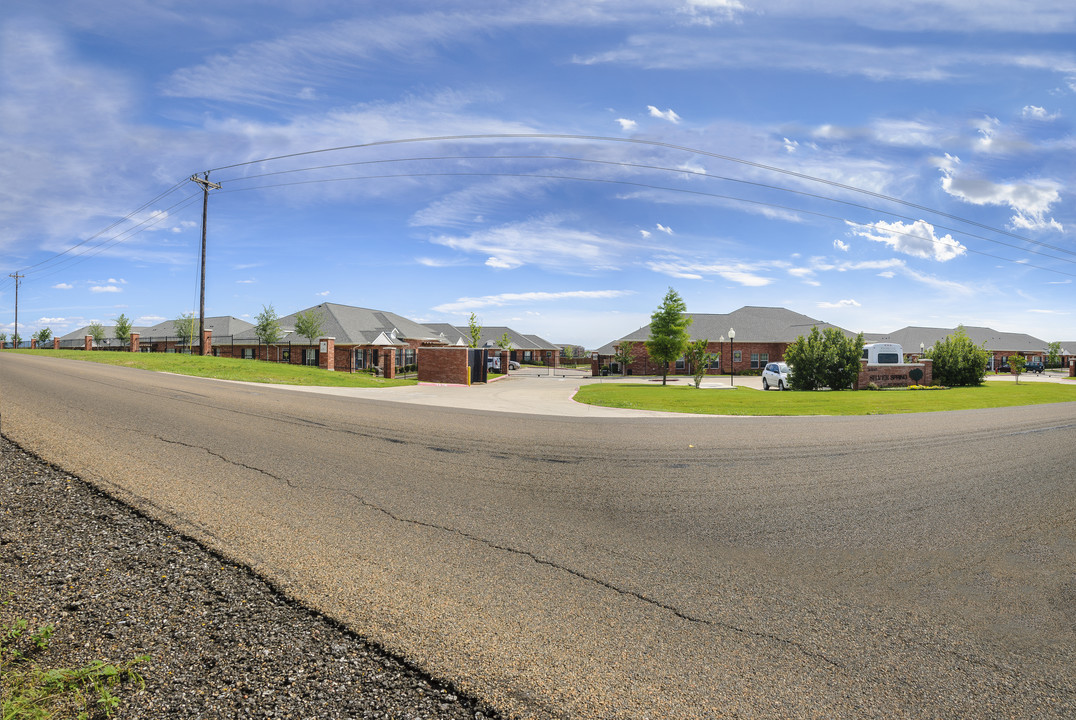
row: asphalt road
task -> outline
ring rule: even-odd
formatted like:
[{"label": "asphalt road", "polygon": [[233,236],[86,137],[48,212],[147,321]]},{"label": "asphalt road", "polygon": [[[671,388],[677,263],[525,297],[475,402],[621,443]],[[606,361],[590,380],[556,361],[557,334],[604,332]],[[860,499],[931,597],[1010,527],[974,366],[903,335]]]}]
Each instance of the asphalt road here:
[{"label": "asphalt road", "polygon": [[495,413],[292,392],[7,353],[0,356],[0,421],[4,435],[258,571],[297,598],[519,718],[1075,717],[1076,692],[1076,405],[858,418],[565,418]]}]

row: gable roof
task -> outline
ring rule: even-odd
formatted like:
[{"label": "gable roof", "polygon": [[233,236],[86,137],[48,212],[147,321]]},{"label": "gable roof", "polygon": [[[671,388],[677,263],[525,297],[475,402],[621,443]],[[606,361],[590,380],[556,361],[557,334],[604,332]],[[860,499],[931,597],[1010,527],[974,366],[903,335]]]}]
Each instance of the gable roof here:
[{"label": "gable roof", "polygon": [[[84,345],[85,337],[91,334],[89,330],[90,326],[88,325],[72,331],[60,337],[61,347],[71,347],[82,348]],[[103,346],[108,347],[115,347],[121,345],[115,336],[115,325],[101,325],[104,332],[104,341]],[[146,328],[132,325],[131,332],[137,332],[141,334]]]},{"label": "gable roof", "polygon": [[[973,343],[992,351],[1007,351],[1045,353],[1048,343],[1032,336],[1021,333],[1008,333],[984,327],[964,326],[965,333]],[[910,326],[887,334],[874,333],[864,334],[866,342],[891,342],[901,344],[905,352],[915,352],[921,343],[928,348],[956,333],[958,328],[939,328]]]},{"label": "gable roof", "polygon": [[[721,314],[683,313],[693,320],[687,329],[692,340],[705,339],[715,343],[722,337],[728,338],[729,330],[735,329],[737,341],[772,343],[776,342],[791,343],[800,336],[809,334],[813,326],[821,331],[834,327],[850,338],[856,334],[839,327],[784,308],[775,307],[746,306],[730,313]],[[614,346],[623,341],[645,342],[650,337],[650,325],[648,324],[621,338],[610,342],[596,350],[600,355],[611,355],[615,353]]]},{"label": "gable roof", "polygon": [[[246,321],[230,316],[205,317],[205,328],[212,331],[212,338],[228,337],[250,329],[255,326]],[[139,330],[141,339],[147,340],[151,338],[177,337],[178,335],[174,326],[175,320],[166,320],[156,325]],[[195,335],[197,335],[197,328],[199,319],[194,317]]]},{"label": "gable roof", "polygon": [[444,337],[446,343],[455,346],[467,346],[469,343],[469,337],[463,333],[463,328],[453,326],[448,323],[425,323],[425,325],[436,333]]},{"label": "gable roof", "polygon": [[[331,303],[323,303],[283,317],[278,319],[282,332],[281,342],[305,343],[308,339],[295,333],[296,318],[300,313],[319,312],[323,319],[321,336],[334,337],[337,345],[403,345],[405,340],[425,341],[439,344],[445,342],[443,338],[426,326],[390,312]],[[233,341],[237,344],[259,342],[252,325],[250,328],[235,334]]]}]

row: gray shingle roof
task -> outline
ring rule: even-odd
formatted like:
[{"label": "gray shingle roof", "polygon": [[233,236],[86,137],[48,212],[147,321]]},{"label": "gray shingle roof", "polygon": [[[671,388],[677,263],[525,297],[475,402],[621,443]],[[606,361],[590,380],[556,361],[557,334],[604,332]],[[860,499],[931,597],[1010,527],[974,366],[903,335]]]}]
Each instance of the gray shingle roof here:
[{"label": "gray shingle roof", "polygon": [[[205,317],[205,328],[212,331],[212,338],[231,336],[255,327],[251,323],[231,316]],[[174,326],[175,320],[167,320],[153,326],[140,329],[140,339],[145,339],[163,337],[177,337],[178,335]],[[194,320],[196,336],[199,319],[195,316]]]},{"label": "gray shingle roof", "polygon": [[[307,339],[294,332],[296,316],[306,312],[318,312],[323,316],[322,336],[333,337],[338,345],[399,345],[404,339],[437,342],[443,342],[443,338],[426,326],[390,312],[331,303],[323,303],[313,307],[279,318],[280,327],[284,332],[283,342],[307,343]],[[234,335],[234,344],[253,343],[259,341],[252,327]]]},{"label": "gray shingle roof", "polygon": [[[684,313],[693,319],[687,330],[692,340],[705,339],[716,342],[723,336],[728,339],[729,329],[735,329],[737,341],[750,342],[794,342],[799,336],[809,334],[813,326],[822,331],[833,326],[849,337],[856,335],[839,327],[784,308],[772,307],[746,306],[727,314]],[[612,355],[615,351],[614,346],[623,340],[643,342],[649,338],[651,328],[648,324],[623,337],[608,343],[597,350],[600,355]]]},{"label": "gray shingle roof", "polygon": [[[992,351],[1004,351],[1046,353],[1048,343],[1032,336],[1020,333],[1009,333],[983,327],[965,326],[964,330],[973,343]],[[905,352],[916,352],[921,342],[927,349],[948,336],[956,333],[957,328],[938,328],[909,326],[887,334],[875,333],[865,334],[865,341],[870,342],[892,342],[901,344]]]}]

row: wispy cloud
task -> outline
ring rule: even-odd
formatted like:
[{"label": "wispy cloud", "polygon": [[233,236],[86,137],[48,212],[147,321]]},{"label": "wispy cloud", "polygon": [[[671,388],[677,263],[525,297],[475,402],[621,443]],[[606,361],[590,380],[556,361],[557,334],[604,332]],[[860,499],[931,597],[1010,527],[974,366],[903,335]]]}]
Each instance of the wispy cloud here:
[{"label": "wispy cloud", "polygon": [[63,282],[50,286],[54,289],[65,290],[69,290],[74,288],[74,286],[68,283],[61,283]]},{"label": "wispy cloud", "polygon": [[[850,224],[853,234],[887,245],[898,252],[916,257],[944,262],[966,254],[966,247],[948,235],[938,237],[932,224],[919,220],[908,225],[901,221],[891,222],[880,221],[868,226]],[[835,246],[842,250],[847,248],[838,246],[835,240]]]},{"label": "wispy cloud", "polygon": [[818,302],[817,307],[825,309],[832,309],[854,307],[861,307],[860,303],[853,299],[843,299],[836,302]]},{"label": "wispy cloud", "polygon": [[491,307],[502,307],[512,305],[530,305],[565,300],[602,300],[622,297],[634,294],[634,291],[622,290],[598,290],[596,291],[581,291],[505,293],[476,297],[464,297],[451,302],[438,305],[432,309],[437,312],[450,313],[466,312]]},{"label": "wispy cloud", "polygon": [[764,269],[764,265],[736,262],[701,263],[677,259],[652,260],[646,264],[652,271],[676,278],[700,280],[707,276],[715,276],[740,285],[750,287],[762,287],[773,283],[775,279],[759,274],[760,270]]},{"label": "wispy cloud", "polygon": [[650,116],[655,118],[662,119],[675,124],[680,122],[680,116],[671,109],[663,111],[652,105],[647,107],[650,115]]},{"label": "wispy cloud", "polygon": [[102,286],[92,286],[90,289],[91,292],[96,293],[118,293],[123,292],[121,288],[115,285],[108,285]]}]

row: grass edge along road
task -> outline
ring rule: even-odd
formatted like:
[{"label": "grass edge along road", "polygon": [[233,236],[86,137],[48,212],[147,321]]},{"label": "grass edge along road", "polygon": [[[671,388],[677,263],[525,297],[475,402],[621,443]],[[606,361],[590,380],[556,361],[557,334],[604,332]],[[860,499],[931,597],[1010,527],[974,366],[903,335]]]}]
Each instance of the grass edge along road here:
[{"label": "grass edge along road", "polygon": [[315,367],[267,361],[167,353],[138,353],[107,351],[61,350],[39,349],[35,350],[4,350],[4,352],[94,362],[153,371],[208,378],[259,383],[308,386],[345,387],[387,387],[417,384],[415,379],[389,379],[377,378],[365,372],[329,372]]},{"label": "grass edge along road", "polygon": [[584,384],[573,397],[577,402],[607,407],[686,413],[749,416],[867,415],[913,413],[1034,405],[1076,401],[1076,384],[1046,383],[988,383],[974,387],[916,390],[900,388],[870,391],[765,392],[744,387],[696,389],[692,386],[618,384]]}]

